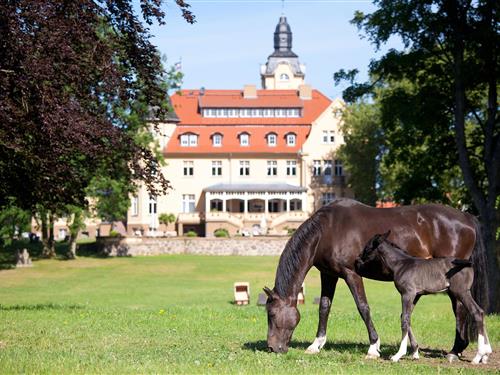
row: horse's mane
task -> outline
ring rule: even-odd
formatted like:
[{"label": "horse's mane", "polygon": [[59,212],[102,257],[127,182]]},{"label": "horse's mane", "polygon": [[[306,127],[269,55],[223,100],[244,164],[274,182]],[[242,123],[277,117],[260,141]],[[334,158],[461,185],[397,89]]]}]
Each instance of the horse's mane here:
[{"label": "horse's mane", "polygon": [[322,209],[320,208],[296,230],[287,243],[281,255],[276,273],[275,286],[275,290],[280,297],[285,297],[288,289],[293,279],[297,275],[299,268],[302,263],[303,250],[308,246],[313,246],[317,243],[317,239],[321,236],[321,225],[320,221],[321,217],[320,212]]}]

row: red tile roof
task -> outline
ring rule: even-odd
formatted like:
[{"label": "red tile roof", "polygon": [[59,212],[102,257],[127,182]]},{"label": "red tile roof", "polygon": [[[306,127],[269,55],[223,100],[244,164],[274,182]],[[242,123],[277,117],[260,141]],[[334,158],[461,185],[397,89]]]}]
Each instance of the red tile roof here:
[{"label": "red tile roof", "polygon": [[[309,134],[312,123],[327,109],[332,101],[316,90],[312,90],[312,98],[308,100],[299,99],[298,90],[257,90],[257,99],[244,99],[241,90],[206,90],[200,100],[200,90],[183,90],[171,97],[174,110],[180,120],[165,150],[166,155],[178,154],[225,153],[297,153]],[[266,118],[209,118],[200,116],[199,104],[213,108],[293,108],[302,107],[302,117]],[[194,147],[180,147],[180,135],[190,132],[198,135],[198,145]],[[238,135],[243,132],[248,132],[250,136],[250,144],[246,146],[240,146]],[[267,145],[266,135],[272,132],[277,133],[277,145],[273,147]],[[213,147],[211,137],[215,132],[223,135],[221,147]],[[287,146],[285,136],[292,131],[297,135],[295,146]]]},{"label": "red tile roof", "polygon": [[330,105],[331,100],[316,90],[312,90],[312,99],[308,100],[303,100],[299,98],[297,90],[257,90],[257,99],[246,99],[242,97],[242,91],[238,90],[205,90],[205,94],[202,97],[202,103],[209,102],[211,107],[228,108],[252,108],[253,103],[260,104],[254,108],[278,108],[276,107],[296,108],[298,105],[303,108],[302,112],[302,117],[294,118],[212,118],[202,117],[199,110],[199,90],[183,90],[171,97],[172,103],[181,125],[249,125],[253,124],[262,125],[309,125]]},{"label": "red tile roof", "polygon": [[[165,150],[165,154],[194,153],[192,154],[207,153],[219,154],[222,153],[287,153],[297,153],[309,134],[310,126],[236,126],[232,127],[224,126],[177,126],[175,131]],[[198,145],[193,147],[182,147],[180,144],[180,135],[185,133],[194,133],[198,135]],[[222,145],[218,147],[213,147],[211,136],[216,133],[222,134]],[[269,132],[277,134],[277,142],[276,146],[268,146],[266,136]],[[238,135],[246,131],[249,135],[249,146],[241,146]],[[295,146],[287,146],[285,136],[289,133],[296,133],[296,141]]]},{"label": "red tile roof", "polygon": [[231,90],[226,90],[222,91],[218,90],[213,90],[200,97],[199,95],[199,104],[201,108],[302,108],[304,101],[297,95],[297,91],[293,90],[260,90],[258,93],[256,98],[244,98],[242,92],[243,91]]}]

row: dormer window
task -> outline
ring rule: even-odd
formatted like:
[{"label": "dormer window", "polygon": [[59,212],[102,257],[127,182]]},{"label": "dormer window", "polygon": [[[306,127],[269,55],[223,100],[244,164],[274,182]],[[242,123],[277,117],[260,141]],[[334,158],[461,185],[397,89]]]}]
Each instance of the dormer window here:
[{"label": "dormer window", "polygon": [[280,80],[284,81],[288,81],[289,80],[289,76],[286,74],[284,73],[280,75]]},{"label": "dormer window", "polygon": [[287,146],[295,146],[296,144],[296,135],[293,133],[288,133],[286,136],[286,140]]},{"label": "dormer window", "polygon": [[275,147],[277,144],[277,135],[274,133],[269,133],[267,136],[267,142],[268,146],[273,147]]},{"label": "dormer window", "polygon": [[187,134],[182,134],[180,137],[180,142],[182,147],[193,147],[197,146],[198,142],[198,135],[191,133],[185,133]]},{"label": "dormer window", "polygon": [[212,135],[212,143],[213,147],[221,147],[222,145],[222,134],[218,133],[216,133]]},{"label": "dormer window", "polygon": [[243,146],[249,146],[249,134],[247,133],[241,133],[239,136],[240,141],[240,145]]}]

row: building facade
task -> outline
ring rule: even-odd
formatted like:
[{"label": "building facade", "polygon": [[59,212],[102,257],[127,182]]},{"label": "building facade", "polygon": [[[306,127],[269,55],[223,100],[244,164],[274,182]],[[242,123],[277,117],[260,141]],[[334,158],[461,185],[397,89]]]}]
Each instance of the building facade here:
[{"label": "building facade", "polygon": [[[292,52],[292,33],[285,16],[281,16],[274,35],[274,51],[261,68],[262,90],[250,84],[239,90],[183,90],[170,97],[177,118],[157,125],[155,133],[167,163],[162,169],[173,187],[166,195],[151,197],[143,187],[133,196],[127,222],[129,235],[182,235],[192,231],[202,236],[213,236],[215,231],[225,228],[231,235],[287,234],[302,223],[313,211],[337,197],[353,195],[346,185],[342,162],[335,157],[335,152],[344,141],[340,128],[343,103],[340,99],[332,100],[305,83],[305,66],[300,63],[297,55]],[[176,221],[167,225],[159,223],[160,214],[172,214]]]}]

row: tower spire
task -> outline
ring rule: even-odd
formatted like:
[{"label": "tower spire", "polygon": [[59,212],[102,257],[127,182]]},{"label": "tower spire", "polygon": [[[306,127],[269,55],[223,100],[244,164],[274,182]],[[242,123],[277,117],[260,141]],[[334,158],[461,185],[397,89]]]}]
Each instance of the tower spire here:
[{"label": "tower spire", "polygon": [[[263,89],[297,89],[300,85],[304,83],[305,70],[305,66],[299,63],[298,56],[292,50],[292,32],[285,15],[281,15],[278,23],[276,26],[274,34],[274,52],[269,56],[266,64],[261,66],[261,76]],[[284,0],[282,0],[282,6],[284,6]]]}]

